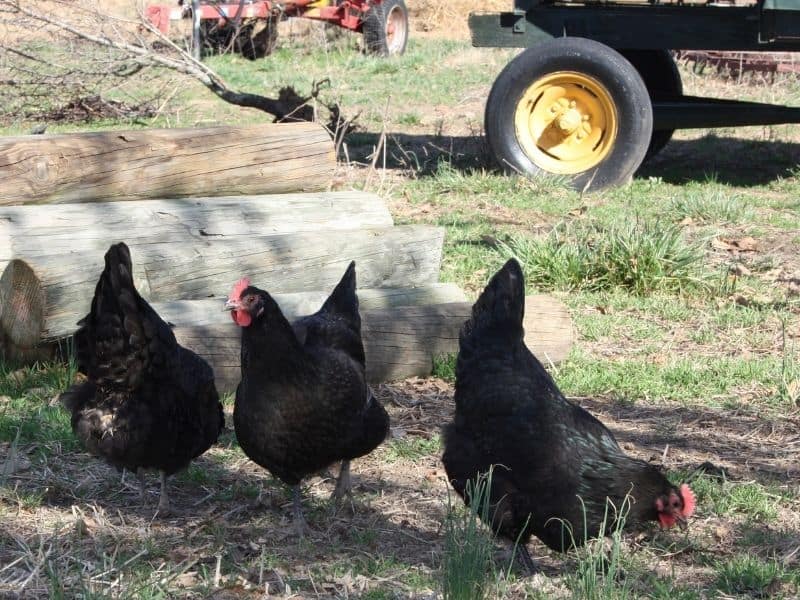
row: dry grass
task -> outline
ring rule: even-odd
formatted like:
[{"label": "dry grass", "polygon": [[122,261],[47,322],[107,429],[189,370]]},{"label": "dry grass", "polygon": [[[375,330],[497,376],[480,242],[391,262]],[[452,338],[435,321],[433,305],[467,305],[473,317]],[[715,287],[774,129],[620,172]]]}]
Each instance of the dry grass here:
[{"label": "dry grass", "polygon": [[455,39],[463,39],[469,36],[467,18],[470,12],[477,12],[510,11],[513,6],[512,0],[490,0],[483,2],[476,0],[409,0],[408,5],[409,13],[415,32],[429,32],[439,37],[445,37]]},{"label": "dry grass", "polygon": [[[306,492],[307,515],[313,531],[308,539],[297,541],[292,532],[288,491],[242,455],[229,436],[170,484],[177,515],[164,519],[154,518],[156,484],[150,480],[148,506],[139,506],[137,481],[131,477],[121,486],[119,474],[86,454],[30,445],[19,448],[30,463],[6,478],[0,499],[0,596],[18,594],[23,598],[72,597],[165,597],[260,598],[265,594],[301,598],[391,597],[432,598],[442,544],[441,525],[447,500],[439,452],[428,445],[452,414],[452,386],[443,380],[429,379],[380,386],[377,392],[392,416],[392,439],[367,458],[354,462],[355,503],[334,515],[327,500],[333,485],[321,476],[308,481]],[[726,471],[731,480],[761,482],[780,494],[797,493],[800,419],[768,419],[701,409],[631,407],[600,400],[580,400],[611,427],[628,453],[686,472],[708,459]],[[798,566],[800,539],[800,505],[797,500],[777,502],[777,517],[768,522],[711,514],[702,503],[689,535],[653,530],[625,537],[625,551],[646,562],[647,574],[676,574],[676,584],[709,584],[714,574],[702,557],[733,555],[741,538],[758,534],[765,538],[760,552],[780,555],[788,566]],[[532,580],[512,580],[506,585],[506,598],[523,598],[532,585],[545,585],[555,595],[566,593],[564,584],[575,568],[575,556],[554,555],[537,542],[531,550],[540,558],[543,573]],[[508,563],[508,548],[496,547],[500,564]]]}]

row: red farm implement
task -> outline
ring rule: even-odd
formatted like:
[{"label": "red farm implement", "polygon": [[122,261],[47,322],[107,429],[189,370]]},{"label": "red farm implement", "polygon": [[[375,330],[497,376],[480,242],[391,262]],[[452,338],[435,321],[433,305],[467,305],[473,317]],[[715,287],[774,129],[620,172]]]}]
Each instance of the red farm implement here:
[{"label": "red farm implement", "polygon": [[285,2],[270,0],[242,0],[238,2],[222,3],[205,0],[190,2],[180,0],[176,5],[149,5],[146,10],[147,19],[164,34],[169,34],[171,22],[186,19],[194,20],[194,42],[211,51],[234,51],[254,60],[271,54],[277,40],[277,22],[291,17],[300,17],[322,21],[363,34],[365,51],[378,55],[402,54],[406,46],[409,29],[407,8],[403,0],[289,0]]}]

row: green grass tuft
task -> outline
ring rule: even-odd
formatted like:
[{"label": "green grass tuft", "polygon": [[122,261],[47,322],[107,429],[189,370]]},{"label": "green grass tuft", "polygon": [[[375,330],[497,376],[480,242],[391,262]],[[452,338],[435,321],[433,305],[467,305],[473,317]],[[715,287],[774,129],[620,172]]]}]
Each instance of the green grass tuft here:
[{"label": "green grass tuft", "polygon": [[441,452],[441,440],[439,435],[434,435],[429,438],[408,435],[404,437],[398,438],[392,440],[384,446],[384,451],[385,459],[389,462],[396,462],[400,460],[410,460],[414,461],[426,456],[430,456]]},{"label": "green grass tuft", "polygon": [[741,594],[752,598],[773,597],[769,589],[775,582],[779,582],[784,576],[783,568],[774,560],[766,561],[751,555],[738,555],[732,559],[718,564],[716,570],[716,588],[724,594]]},{"label": "green grass tuft", "polygon": [[451,352],[450,354],[434,357],[433,361],[432,376],[438,377],[447,381],[455,381],[455,375],[457,354]]},{"label": "green grass tuft", "polygon": [[686,242],[679,228],[660,223],[626,221],[612,225],[562,223],[543,239],[524,236],[512,236],[508,242],[501,242],[501,249],[507,257],[515,257],[523,263],[528,281],[547,289],[582,290],[596,291],[623,288],[634,294],[644,295],[660,289],[676,292],[707,287],[708,276],[702,269],[703,251],[699,245]]},{"label": "green grass tuft", "polygon": [[466,494],[470,501],[470,506],[452,505],[452,496],[448,493],[448,504],[444,522],[444,548],[441,567],[441,592],[444,600],[482,600],[489,595],[495,575],[495,566],[492,559],[493,537],[480,521],[489,522],[489,496],[492,474],[491,470],[486,474],[480,475],[476,480],[467,482]]}]

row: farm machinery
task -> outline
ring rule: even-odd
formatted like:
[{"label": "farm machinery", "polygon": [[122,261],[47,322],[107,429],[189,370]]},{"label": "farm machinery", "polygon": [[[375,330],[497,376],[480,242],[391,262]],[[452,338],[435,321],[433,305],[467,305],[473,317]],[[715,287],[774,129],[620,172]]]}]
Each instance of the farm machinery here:
[{"label": "farm machinery", "polygon": [[492,86],[485,109],[485,134],[495,160],[507,171],[529,174],[551,173],[567,177],[581,190],[599,189],[628,181],[642,163],[662,150],[677,129],[727,127],[800,123],[800,108],[733,100],[684,95],[681,77],[671,51],[694,52],[703,51],[793,53],[800,51],[800,0],[699,0],[581,0],[514,0],[513,11],[498,13],[471,13],[469,21],[473,46],[526,48],[503,69]]},{"label": "farm machinery", "polygon": [[165,35],[169,34],[171,22],[190,18],[194,23],[194,44],[213,51],[233,50],[250,59],[261,58],[270,54],[276,46],[278,32],[277,23],[292,16],[321,21],[362,34],[365,50],[372,54],[385,56],[402,54],[406,46],[409,32],[408,13],[404,0],[233,0],[227,3],[210,0],[180,0],[174,5],[149,5],[146,10],[147,19]]}]

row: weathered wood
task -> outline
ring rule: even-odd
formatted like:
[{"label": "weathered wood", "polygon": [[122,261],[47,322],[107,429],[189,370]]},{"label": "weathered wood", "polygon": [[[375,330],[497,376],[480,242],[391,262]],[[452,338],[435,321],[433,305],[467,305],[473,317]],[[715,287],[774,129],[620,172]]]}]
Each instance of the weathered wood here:
[{"label": "weathered wood", "polygon": [[[234,283],[242,276],[249,276],[254,284],[277,293],[300,292],[306,290],[331,290],[339,280],[350,260],[356,260],[359,287],[413,287],[434,283],[438,280],[443,234],[442,228],[427,226],[402,226],[386,228],[297,233],[229,240],[213,237],[186,245],[161,243],[139,246],[132,244],[134,279],[141,294],[150,301],[225,297]],[[10,261],[0,280],[0,298],[7,298],[0,307],[0,324],[8,346],[32,348],[49,338],[55,323],[75,322],[86,313],[103,265],[102,251],[73,253]]]},{"label": "weathered wood", "polygon": [[[362,332],[367,360],[368,380],[373,383],[431,374],[433,357],[458,352],[458,332],[471,312],[471,304],[466,302],[455,303],[362,310]],[[208,360],[214,369],[218,390],[225,392],[234,391],[240,379],[240,330],[233,322],[201,325],[177,326],[174,330],[180,343],[192,349]],[[565,306],[550,296],[526,297],[525,329],[527,346],[546,364],[556,364],[566,357],[573,342],[572,323]]]},{"label": "weathered wood", "polygon": [[[466,300],[464,293],[457,285],[448,283],[437,283],[414,288],[369,288],[357,290],[361,310],[384,309],[406,306],[460,302]],[[230,322],[229,312],[223,310],[223,298],[218,297],[193,300],[183,300],[151,303],[155,311],[166,321],[178,326],[191,326],[224,325]],[[332,288],[324,291],[318,291],[272,294],[286,315],[298,316],[310,314],[318,310],[330,293]],[[40,339],[44,343],[58,340],[73,334],[76,328],[76,319],[71,315],[60,315],[50,320],[47,338]],[[88,301],[84,308],[84,313],[89,309]]]},{"label": "weathered wood", "polygon": [[317,123],[292,123],[233,127],[116,131],[0,138],[0,205],[39,203],[87,202],[102,200],[129,200],[153,198],[276,193],[324,190],[329,186],[335,166],[334,146],[329,134]]},{"label": "weathered wood", "polygon": [[375,194],[355,191],[236,197],[202,198],[121,202],[100,202],[92,204],[65,204],[49,206],[0,206],[0,273],[11,258],[29,259],[72,252],[96,252],[102,255],[111,244],[124,240],[131,248],[158,243],[194,244],[211,238],[222,239],[248,238],[258,235],[364,228],[392,227],[393,220],[384,201]]}]

